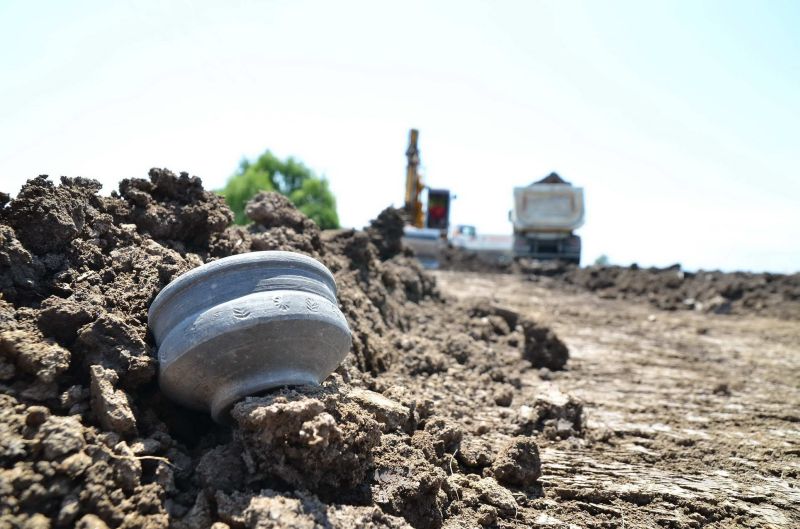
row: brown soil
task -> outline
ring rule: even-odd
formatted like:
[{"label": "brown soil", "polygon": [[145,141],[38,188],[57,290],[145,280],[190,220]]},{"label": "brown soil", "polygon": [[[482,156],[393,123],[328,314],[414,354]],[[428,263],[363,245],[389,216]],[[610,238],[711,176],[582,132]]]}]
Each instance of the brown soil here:
[{"label": "brown soil", "polygon": [[[580,527],[793,527],[800,521],[796,483],[799,467],[797,327],[791,321],[685,312],[650,314],[646,306],[547,289],[518,275],[425,274],[400,246],[402,219],[396,210],[386,209],[367,230],[323,233],[279,195],[262,193],[247,208],[253,225],[230,228],[231,212],[195,178],[154,169],[149,180],[126,180],[112,197],[100,197],[95,181],[33,179],[0,213],[0,527],[346,528],[351,527]],[[234,253],[273,249],[300,251],[321,260],[336,274],[340,304],[353,332],[353,353],[322,387],[289,388],[246,399],[233,409],[234,427],[217,426],[206,415],[174,406],[157,390],[157,359],[145,312],[158,291],[178,275],[202,263]]]},{"label": "brown soil", "polygon": [[665,268],[641,268],[635,265],[629,267],[613,266],[591,266],[582,268],[575,265],[554,261],[519,260],[515,262],[499,263],[494,259],[471,252],[449,247],[445,253],[440,268],[446,270],[491,273],[514,273],[547,287],[575,292],[590,291],[605,299],[643,300],[662,310],[689,310],[719,314],[756,314],[787,319],[800,319],[800,272],[790,275],[766,273],[703,271],[692,272],[683,270],[678,264]]},{"label": "brown soil", "polygon": [[565,342],[571,352],[567,370],[547,374],[547,383],[524,377],[521,392],[514,397],[516,417],[527,417],[534,393],[558,391],[550,400],[563,402],[580,399],[586,421],[584,439],[553,433],[567,440],[552,442],[553,434],[538,435],[543,474],[540,480],[545,498],[523,501],[524,506],[539,512],[533,519],[542,526],[570,523],[582,527],[800,527],[800,413],[800,328],[795,321],[754,316],[720,315],[685,311],[661,312],[646,303],[601,299],[587,292],[558,293],[515,275],[436,272],[439,288],[463,301],[486,296],[552,328]]}]

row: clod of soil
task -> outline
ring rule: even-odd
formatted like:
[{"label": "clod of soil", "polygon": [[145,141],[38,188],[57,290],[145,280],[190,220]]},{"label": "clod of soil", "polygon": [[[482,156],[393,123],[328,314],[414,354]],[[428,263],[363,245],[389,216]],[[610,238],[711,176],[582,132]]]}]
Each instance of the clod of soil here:
[{"label": "clod of soil", "polygon": [[382,437],[380,446],[375,452],[375,468],[371,487],[373,500],[384,512],[403,517],[414,527],[423,529],[440,527],[443,521],[442,510],[447,502],[447,497],[442,488],[446,479],[445,471],[429,462],[421,450],[411,445],[407,436],[395,434],[389,434]]},{"label": "clod of soil", "polygon": [[244,448],[246,461],[252,461],[250,472],[276,476],[297,487],[314,491],[338,491],[344,488],[352,488],[363,481],[372,463],[372,451],[380,442],[380,426],[371,415],[349,399],[345,393],[329,384],[321,388],[307,387],[280,391],[264,397],[249,398],[233,407],[232,415],[238,426],[234,435]]},{"label": "clod of soil", "polygon": [[410,527],[403,519],[385,514],[376,507],[326,504],[312,495],[301,491],[286,494],[266,489],[252,495],[237,494],[230,496],[220,495],[217,503],[224,506],[220,516],[230,522],[223,527],[243,527],[247,529],[278,529],[288,527],[300,529],[348,529],[356,527],[367,529],[406,529]]},{"label": "clod of soil", "polygon": [[566,346],[548,327],[540,325],[533,321],[526,320],[522,323],[524,334],[524,349],[523,354],[524,358],[530,362],[533,367],[542,368],[547,368],[551,370],[558,370],[563,369],[567,362],[569,357],[569,352]]},{"label": "clod of soil", "polygon": [[119,379],[115,371],[106,369],[99,365],[94,365],[90,367],[91,384],[90,391],[92,396],[91,405],[96,418],[104,429],[112,431],[124,436],[136,434],[136,420],[130,406],[127,394],[114,388]]},{"label": "clod of soil", "polygon": [[543,432],[545,436],[551,439],[565,439],[572,436],[582,436],[584,432],[584,424],[585,420],[582,402],[570,395],[565,394],[550,386],[547,390],[537,395],[533,401],[532,406],[526,405],[521,406],[519,410],[518,422],[519,426],[518,431],[525,434],[530,434],[535,431]]},{"label": "clod of soil", "polygon": [[529,437],[516,437],[503,447],[492,465],[492,471],[496,479],[502,483],[522,487],[527,487],[535,483],[541,475],[541,464],[538,447],[534,440]]}]

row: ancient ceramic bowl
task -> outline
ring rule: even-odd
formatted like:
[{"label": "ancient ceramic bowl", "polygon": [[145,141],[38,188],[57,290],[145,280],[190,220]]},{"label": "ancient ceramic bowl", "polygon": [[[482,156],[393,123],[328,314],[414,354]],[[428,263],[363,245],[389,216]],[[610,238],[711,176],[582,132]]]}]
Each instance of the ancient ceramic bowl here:
[{"label": "ancient ceramic bowl", "polygon": [[318,261],[301,254],[279,251],[262,251],[228,257],[198,267],[178,277],[160,292],[149,309],[149,323],[158,346],[160,387],[168,397],[188,407],[210,411],[216,422],[225,422],[234,403],[247,396],[284,385],[319,384],[343,361],[351,346],[351,335],[345,319],[337,305],[335,281],[330,271]]}]

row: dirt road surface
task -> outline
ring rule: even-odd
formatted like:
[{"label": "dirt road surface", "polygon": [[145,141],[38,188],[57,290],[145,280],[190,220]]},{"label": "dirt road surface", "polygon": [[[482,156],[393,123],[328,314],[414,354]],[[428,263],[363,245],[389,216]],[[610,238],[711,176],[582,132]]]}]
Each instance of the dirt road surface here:
[{"label": "dirt road surface", "polygon": [[523,378],[520,402],[527,401],[526,393],[541,392],[544,383],[583,400],[588,441],[572,439],[541,444],[543,498],[529,500],[530,506],[542,511],[534,520],[543,527],[701,527],[708,523],[720,527],[800,527],[800,327],[799,322],[762,318],[659,311],[646,304],[601,299],[591,294],[558,294],[513,275],[435,272],[442,293],[462,299],[489,298],[551,327],[571,349],[568,370],[549,374],[550,382],[539,381],[535,374]]}]

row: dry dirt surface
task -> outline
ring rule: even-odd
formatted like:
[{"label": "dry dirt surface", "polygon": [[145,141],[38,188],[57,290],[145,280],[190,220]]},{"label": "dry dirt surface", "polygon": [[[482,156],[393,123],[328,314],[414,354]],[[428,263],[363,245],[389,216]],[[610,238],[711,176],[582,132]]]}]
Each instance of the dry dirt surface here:
[{"label": "dry dirt surface", "polygon": [[[542,511],[536,522],[591,527],[714,527],[800,527],[800,325],[797,321],[753,316],[714,315],[685,311],[655,311],[647,304],[601,299],[591,294],[567,293],[554,294],[551,287],[536,286],[521,276],[447,272],[435,273],[442,291],[464,299],[487,298],[552,327],[568,344],[571,356],[568,370],[546,375],[551,386],[583,402],[586,419],[586,438],[540,444],[544,498],[528,501]],[[523,389],[541,391],[540,384],[526,376]]]},{"label": "dry dirt surface", "polygon": [[[101,196],[97,182],[80,178],[32,179],[13,200],[0,193],[0,528],[225,528],[698,527],[796,527],[800,522],[797,482],[800,457],[799,329],[796,320],[687,311],[660,312],[640,300],[608,300],[591,293],[546,287],[522,274],[425,273],[401,245],[402,217],[389,207],[366,230],[323,232],[279,194],[261,193],[247,207],[250,226],[229,226],[232,215],[219,197],[204,190],[198,178],[154,168],[147,179],[125,179],[111,196]],[[161,288],[186,270],[225,256],[257,250],[293,250],[317,258],[332,270],[337,280],[339,302],[353,333],[353,349],[343,365],[320,387],[285,388],[246,399],[233,407],[231,427],[214,424],[206,414],[174,406],[158,391],[155,346],[147,326],[147,308]]]}]

